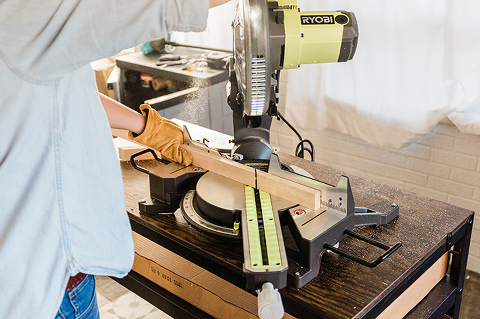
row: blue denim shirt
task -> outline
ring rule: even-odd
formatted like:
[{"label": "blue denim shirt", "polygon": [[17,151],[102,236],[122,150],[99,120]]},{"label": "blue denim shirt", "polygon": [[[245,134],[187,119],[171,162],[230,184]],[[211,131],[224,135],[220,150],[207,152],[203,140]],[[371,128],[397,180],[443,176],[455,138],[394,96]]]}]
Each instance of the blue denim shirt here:
[{"label": "blue denim shirt", "polygon": [[125,208],[121,175],[107,120],[99,100],[94,74],[88,63],[100,58],[113,55],[123,49],[161,36],[169,30],[199,31],[205,28],[208,8],[208,0],[64,0],[0,0],[0,319],[53,318],[58,311],[69,277],[79,272],[100,275],[123,276],[131,269],[134,253],[130,227]]}]

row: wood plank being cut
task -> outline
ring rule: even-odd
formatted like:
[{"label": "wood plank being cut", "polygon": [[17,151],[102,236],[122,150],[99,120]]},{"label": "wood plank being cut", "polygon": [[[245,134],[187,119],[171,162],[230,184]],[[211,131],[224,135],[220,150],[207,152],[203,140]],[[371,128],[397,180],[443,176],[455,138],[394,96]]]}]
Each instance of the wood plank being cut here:
[{"label": "wood plank being cut", "polygon": [[271,194],[301,205],[311,209],[316,210],[321,208],[321,191],[300,184],[259,170],[257,170],[256,188],[262,190]]},{"label": "wood plank being cut", "polygon": [[188,141],[181,146],[193,156],[193,165],[198,166],[231,179],[244,184],[254,187],[271,194],[288,200],[314,210],[319,209],[321,205],[321,191],[284,179],[233,161],[222,156],[216,151],[196,142]]}]

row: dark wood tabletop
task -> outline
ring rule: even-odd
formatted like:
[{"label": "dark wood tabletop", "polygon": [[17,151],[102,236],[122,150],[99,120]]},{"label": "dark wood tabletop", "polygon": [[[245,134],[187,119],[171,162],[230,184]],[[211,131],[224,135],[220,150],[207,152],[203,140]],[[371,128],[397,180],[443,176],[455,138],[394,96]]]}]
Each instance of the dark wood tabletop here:
[{"label": "dark wood tabletop", "polygon": [[[367,207],[385,199],[400,206],[399,217],[387,225],[376,227],[358,227],[356,232],[389,245],[402,241],[403,246],[375,268],[369,268],[330,252],[322,254],[320,274],[304,287],[299,289],[288,287],[281,289],[281,295],[287,312],[302,317],[312,314],[321,318],[350,318],[373,317],[379,313],[420,275],[419,269],[425,269],[446,252],[455,241],[465,234],[466,225],[473,221],[473,212],[409,192],[394,188],[327,167],[323,165],[286,155],[279,155],[283,164],[298,166],[308,171],[318,180],[335,185],[342,174],[349,177],[356,207]],[[131,220],[149,228],[174,245],[169,247],[182,247],[187,251],[201,256],[216,265],[219,272],[232,273],[242,277],[243,256],[241,243],[233,243],[225,239],[217,238],[198,232],[185,221],[179,212],[173,214],[152,216],[140,214],[138,208],[138,201],[149,196],[148,175],[133,169],[129,162],[121,162],[127,209]],[[345,238],[340,244],[341,248],[353,252],[363,258],[372,259],[380,253],[351,238]],[[162,164],[152,161],[140,161],[141,166],[149,169]],[[235,284],[241,286],[243,282],[236,280],[231,276]]]}]

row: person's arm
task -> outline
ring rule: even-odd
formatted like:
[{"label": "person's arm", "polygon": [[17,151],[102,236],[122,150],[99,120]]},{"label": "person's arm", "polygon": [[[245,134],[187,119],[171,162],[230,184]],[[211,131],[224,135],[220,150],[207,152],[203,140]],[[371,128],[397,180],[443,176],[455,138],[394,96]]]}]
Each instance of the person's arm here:
[{"label": "person's arm", "polygon": [[105,111],[110,127],[116,129],[123,129],[128,130],[136,134],[140,134],[144,131],[146,123],[146,118],[141,114],[114,100],[100,93],[99,94],[100,100]]},{"label": "person's arm", "polygon": [[65,1],[61,0],[35,1],[0,0],[0,60],[5,60],[6,64],[17,72],[31,79],[42,81],[56,80],[65,74],[101,58],[115,55],[122,50],[155,39],[161,38],[170,31],[202,31],[206,28],[209,4],[209,0],[95,0],[81,0]]},{"label": "person's arm", "polygon": [[111,128],[124,129],[129,130],[129,138],[139,143],[155,149],[160,152],[162,158],[179,163],[186,166],[190,165],[192,161],[192,155],[182,148],[183,138],[183,130],[179,125],[161,116],[147,104],[140,105],[141,114],[104,95],[99,93],[100,100],[104,109]]}]

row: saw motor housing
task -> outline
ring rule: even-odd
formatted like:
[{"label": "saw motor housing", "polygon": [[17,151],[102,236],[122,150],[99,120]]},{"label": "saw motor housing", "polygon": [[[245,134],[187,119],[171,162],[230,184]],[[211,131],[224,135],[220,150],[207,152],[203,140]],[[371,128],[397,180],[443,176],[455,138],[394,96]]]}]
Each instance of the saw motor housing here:
[{"label": "saw motor housing", "polygon": [[269,133],[272,117],[277,115],[276,105],[279,97],[279,70],[297,68],[302,64],[310,64],[348,61],[354,57],[358,39],[358,28],[354,13],[342,11],[299,12],[296,0],[244,0],[239,2],[233,26],[234,42],[234,55],[229,64],[229,82],[228,103],[233,111],[234,135],[235,146],[231,153],[239,154],[246,159],[269,159],[272,151],[269,141]]}]

